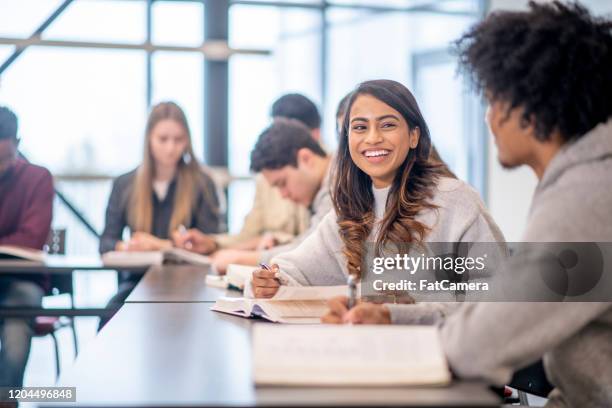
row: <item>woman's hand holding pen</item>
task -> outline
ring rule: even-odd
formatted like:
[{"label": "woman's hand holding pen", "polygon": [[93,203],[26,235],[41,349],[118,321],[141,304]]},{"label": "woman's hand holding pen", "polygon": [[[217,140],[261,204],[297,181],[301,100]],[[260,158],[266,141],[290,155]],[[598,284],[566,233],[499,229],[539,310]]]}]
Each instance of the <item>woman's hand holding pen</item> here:
[{"label": "woman's hand holding pen", "polygon": [[251,281],[254,296],[257,298],[270,298],[276,294],[281,284],[278,278],[279,268],[277,264],[274,264],[270,267],[263,266],[261,268],[253,272],[252,283]]},{"label": "woman's hand holding pen", "polygon": [[348,307],[349,298],[345,296],[339,296],[328,300],[329,311],[321,318],[321,323],[334,324],[391,324],[390,310],[384,305],[365,302],[358,302],[356,306],[350,309]]}]

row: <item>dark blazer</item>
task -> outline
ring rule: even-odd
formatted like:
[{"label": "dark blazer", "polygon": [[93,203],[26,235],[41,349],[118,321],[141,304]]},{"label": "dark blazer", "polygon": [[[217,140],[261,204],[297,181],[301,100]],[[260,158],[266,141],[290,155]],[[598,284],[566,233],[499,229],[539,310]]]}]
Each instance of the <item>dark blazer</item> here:
[{"label": "dark blazer", "polygon": [[[115,179],[106,212],[106,224],[100,240],[100,253],[104,253],[115,249],[117,242],[121,240],[124,228],[127,227],[133,230],[128,221],[128,208],[135,178],[136,169]],[[196,200],[196,205],[193,212],[191,221],[184,226],[190,228],[195,228],[205,233],[219,233],[221,216],[219,208],[219,203],[214,182],[206,173],[202,172],[200,182],[193,187],[197,189]],[[152,234],[162,239],[168,239],[168,229],[174,205],[174,199],[176,191],[176,180],[173,180],[170,184],[165,198],[161,202],[153,191],[153,213]]]}]

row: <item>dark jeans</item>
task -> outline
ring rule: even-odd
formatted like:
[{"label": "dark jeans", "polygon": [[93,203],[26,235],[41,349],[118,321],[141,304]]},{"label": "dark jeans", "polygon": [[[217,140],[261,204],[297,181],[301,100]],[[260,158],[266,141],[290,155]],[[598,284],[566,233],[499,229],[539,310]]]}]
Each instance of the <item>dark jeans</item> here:
[{"label": "dark jeans", "polygon": [[[124,272],[119,272],[119,283],[117,292],[109,301],[106,306],[107,308],[118,309],[123,305],[126,299],[142,277],[142,274],[132,274]],[[98,328],[98,332],[108,323],[115,313],[114,314],[101,317]]]},{"label": "dark jeans", "polygon": [[[22,387],[24,374],[30,350],[34,318],[0,318],[0,386]],[[0,308],[9,307],[42,307],[43,289],[36,283],[12,277],[0,277]]]}]

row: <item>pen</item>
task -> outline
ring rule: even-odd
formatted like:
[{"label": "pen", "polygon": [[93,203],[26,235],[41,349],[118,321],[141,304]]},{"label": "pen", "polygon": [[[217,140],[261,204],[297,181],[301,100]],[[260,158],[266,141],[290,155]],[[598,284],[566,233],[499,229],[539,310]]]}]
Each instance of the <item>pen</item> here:
[{"label": "pen", "polygon": [[350,274],[347,279],[348,291],[348,302],[347,306],[349,310],[355,306],[356,304],[357,288],[357,284],[355,275]]},{"label": "pen", "polygon": [[[182,224],[181,224],[177,227],[178,233],[182,236],[184,236],[187,232],[187,228]],[[184,243],[184,247],[189,250],[192,249],[193,246],[190,240],[188,240]]]},{"label": "pen", "polygon": [[[278,280],[281,285],[286,285],[287,283],[285,279],[283,279],[280,273],[281,272],[276,272],[274,276],[274,278]],[[260,266],[264,269],[269,271],[272,272],[272,270],[270,266],[265,263],[260,263]]]}]

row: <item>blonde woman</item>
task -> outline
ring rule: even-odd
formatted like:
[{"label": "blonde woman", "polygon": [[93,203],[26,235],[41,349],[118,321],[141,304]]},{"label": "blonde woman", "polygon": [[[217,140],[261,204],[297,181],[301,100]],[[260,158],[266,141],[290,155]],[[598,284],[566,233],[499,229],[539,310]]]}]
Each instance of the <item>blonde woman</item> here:
[{"label": "blonde woman", "polygon": [[[207,233],[217,233],[219,229],[219,221],[218,202],[213,181],[204,171],[194,156],[188,122],[182,109],[174,102],[164,102],[153,107],[146,124],[144,156],[141,165],[134,170],[117,178],[114,183],[106,213],[106,225],[100,241],[100,252],[116,251],[150,251],[161,250],[172,246],[171,234],[181,226],[188,228],[196,228]],[[120,284],[119,293],[110,301],[114,304],[122,303],[138,280],[138,276],[130,276]],[[126,227],[130,230],[130,239],[122,240],[123,232]]]}]

